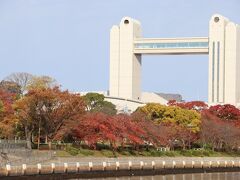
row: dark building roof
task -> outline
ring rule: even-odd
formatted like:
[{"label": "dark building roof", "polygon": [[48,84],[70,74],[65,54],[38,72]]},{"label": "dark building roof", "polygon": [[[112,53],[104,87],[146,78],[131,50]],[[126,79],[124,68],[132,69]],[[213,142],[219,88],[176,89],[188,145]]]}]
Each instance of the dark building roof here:
[{"label": "dark building roof", "polygon": [[164,93],[156,93],[156,94],[169,101],[170,100],[176,100],[178,102],[182,102],[183,100],[181,95],[180,94],[176,94]]}]

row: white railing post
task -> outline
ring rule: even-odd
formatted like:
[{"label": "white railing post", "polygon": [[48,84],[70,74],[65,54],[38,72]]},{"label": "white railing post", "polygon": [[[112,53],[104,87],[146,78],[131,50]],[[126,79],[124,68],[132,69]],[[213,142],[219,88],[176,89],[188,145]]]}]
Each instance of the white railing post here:
[{"label": "white railing post", "polygon": [[38,162],[37,167],[38,174],[41,174],[41,171],[42,167],[40,163],[39,164]]},{"label": "white railing post", "polygon": [[93,165],[93,163],[91,162],[89,162],[89,171],[92,171]]},{"label": "white railing post", "polygon": [[55,163],[51,163],[52,173],[55,173]]},{"label": "white railing post", "polygon": [[193,169],[195,165],[195,161],[192,161],[192,167]]},{"label": "white railing post", "polygon": [[67,173],[68,171],[68,163],[64,163],[64,173]]},{"label": "white railing post", "polygon": [[133,169],[132,168],[132,161],[129,161],[128,166],[129,164],[129,170]]},{"label": "white railing post", "polygon": [[22,174],[25,175],[26,174],[26,170],[27,168],[26,164],[22,164]]},{"label": "white railing post", "polygon": [[116,170],[119,170],[120,164],[117,160],[116,165]]},{"label": "white railing post", "polygon": [[143,169],[144,165],[144,162],[142,161],[140,161],[140,169]]},{"label": "white railing post", "polygon": [[155,161],[152,161],[152,169],[155,169]]},{"label": "white railing post", "polygon": [[12,165],[8,164],[6,166],[6,176],[9,176],[11,171],[11,166]]},{"label": "white railing post", "polygon": [[166,165],[165,161],[162,161],[162,165],[164,169],[165,167],[165,163]]},{"label": "white railing post", "polygon": [[183,168],[185,168],[186,164],[186,162],[185,161],[181,162],[183,163]]},{"label": "white railing post", "polygon": [[226,168],[228,163],[227,161],[226,161],[224,162],[225,166]]},{"label": "white railing post", "polygon": [[173,168],[175,168],[176,164],[175,160],[174,162],[173,160]]},{"label": "white railing post", "polygon": [[106,169],[107,163],[105,162],[102,163],[103,167],[103,171],[107,170]]},{"label": "white railing post", "polygon": [[76,172],[79,172],[80,168],[80,163],[78,162],[76,162]]}]

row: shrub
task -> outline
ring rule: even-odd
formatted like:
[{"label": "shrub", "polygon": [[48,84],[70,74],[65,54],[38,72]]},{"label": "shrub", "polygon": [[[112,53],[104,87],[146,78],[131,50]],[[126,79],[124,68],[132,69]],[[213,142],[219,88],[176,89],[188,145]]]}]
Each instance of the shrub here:
[{"label": "shrub", "polygon": [[203,153],[205,151],[199,150],[191,150],[192,155],[195,156],[199,156],[197,157],[201,156],[200,157],[204,156]]},{"label": "shrub", "polygon": [[71,146],[70,146],[66,148],[66,151],[70,154],[74,156],[75,156],[79,153],[79,149],[75,148]]},{"label": "shrub", "polygon": [[174,156],[178,155],[178,153],[173,151],[167,151],[163,153],[165,154],[165,155],[170,157],[174,157]]},{"label": "shrub", "polygon": [[94,152],[92,150],[86,149],[81,149],[83,148],[79,149],[79,153],[86,156],[90,156],[94,155]]},{"label": "shrub", "polygon": [[109,157],[116,157],[116,155],[113,151],[107,150],[101,150],[101,152],[104,156]]},{"label": "shrub", "polygon": [[192,155],[191,151],[187,150],[184,150],[180,151],[180,153],[181,155],[191,157]]}]

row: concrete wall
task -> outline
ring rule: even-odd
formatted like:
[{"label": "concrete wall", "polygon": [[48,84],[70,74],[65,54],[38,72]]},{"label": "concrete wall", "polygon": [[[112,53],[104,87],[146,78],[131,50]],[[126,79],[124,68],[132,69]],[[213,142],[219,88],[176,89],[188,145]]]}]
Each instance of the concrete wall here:
[{"label": "concrete wall", "polygon": [[102,161],[92,161],[86,162],[84,159],[83,162],[77,161],[67,162],[63,162],[59,163],[55,162],[42,164],[41,163],[29,165],[27,164],[23,164],[20,166],[13,166],[8,164],[4,167],[0,167],[0,178],[13,177],[17,178],[23,176],[25,176],[21,178],[26,178],[29,176],[40,179],[46,177],[44,179],[53,178],[57,175],[59,179],[70,177],[87,178],[113,176],[139,175],[150,174],[148,175],[160,174],[191,173],[196,172],[200,173],[207,172],[212,172],[219,171],[223,172],[232,171],[239,171],[240,167],[240,163],[239,158],[196,158],[186,158],[188,157],[180,158],[153,158],[142,158],[125,160],[117,159],[106,159]]}]

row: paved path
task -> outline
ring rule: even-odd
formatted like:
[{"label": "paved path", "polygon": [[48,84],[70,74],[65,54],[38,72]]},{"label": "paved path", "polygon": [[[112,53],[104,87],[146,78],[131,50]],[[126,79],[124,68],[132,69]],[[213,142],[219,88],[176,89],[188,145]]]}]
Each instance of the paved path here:
[{"label": "paved path", "polygon": [[137,162],[142,161],[164,161],[168,162],[177,161],[175,162],[184,161],[205,161],[203,162],[212,161],[232,161],[232,160],[240,162],[240,157],[124,157],[114,158],[96,157],[57,157],[53,159],[45,162],[46,163],[65,163],[63,162],[69,163],[82,162],[80,163],[96,162],[94,163],[109,162],[117,162],[115,161],[123,162],[134,161],[132,162],[139,161]]}]

